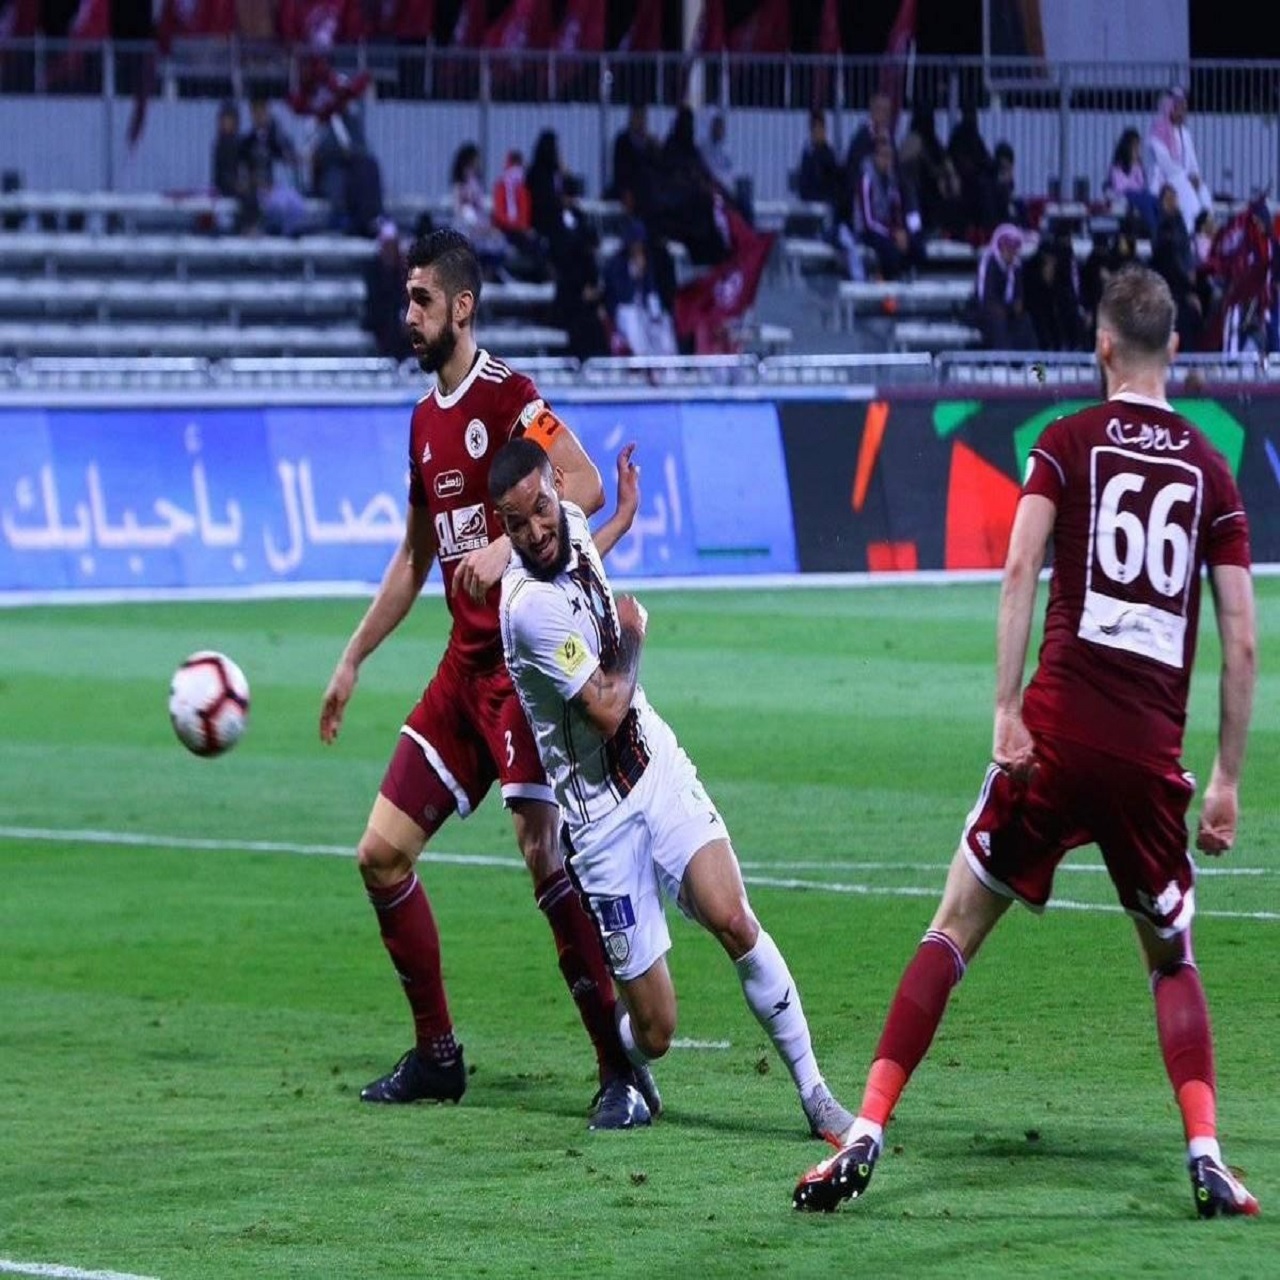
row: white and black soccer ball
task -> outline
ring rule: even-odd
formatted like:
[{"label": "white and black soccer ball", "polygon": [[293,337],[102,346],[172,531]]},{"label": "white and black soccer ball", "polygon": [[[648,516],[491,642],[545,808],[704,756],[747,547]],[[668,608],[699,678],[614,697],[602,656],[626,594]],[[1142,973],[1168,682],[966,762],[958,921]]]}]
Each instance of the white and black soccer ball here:
[{"label": "white and black soccer ball", "polygon": [[224,753],[238,742],[246,728],[250,703],[250,693],[248,683],[240,667],[224,654],[212,650],[193,653],[175,671],[170,685],[169,714],[175,733],[184,746],[197,755],[212,756]]}]

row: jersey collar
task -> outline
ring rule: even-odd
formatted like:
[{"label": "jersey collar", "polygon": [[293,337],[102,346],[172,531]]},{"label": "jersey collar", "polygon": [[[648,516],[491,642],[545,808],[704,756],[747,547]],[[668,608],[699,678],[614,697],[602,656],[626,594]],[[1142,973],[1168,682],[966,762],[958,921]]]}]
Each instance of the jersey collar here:
[{"label": "jersey collar", "polygon": [[478,348],[476,357],[468,373],[453,391],[447,396],[440,393],[438,382],[432,392],[441,408],[450,408],[457,404],[471,386],[489,360],[489,356],[486,350]]},{"label": "jersey collar", "polygon": [[1109,398],[1113,400],[1118,400],[1134,404],[1163,409],[1170,412],[1174,412],[1173,407],[1167,400],[1149,397],[1131,391],[1121,390]]}]

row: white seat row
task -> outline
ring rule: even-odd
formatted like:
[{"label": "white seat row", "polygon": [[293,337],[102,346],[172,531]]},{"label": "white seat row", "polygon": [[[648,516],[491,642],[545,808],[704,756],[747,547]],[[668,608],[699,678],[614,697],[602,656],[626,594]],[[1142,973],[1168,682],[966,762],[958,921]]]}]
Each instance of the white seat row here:
[{"label": "white seat row", "polygon": [[954,312],[965,305],[974,295],[975,285],[972,276],[966,275],[962,277],[925,277],[910,281],[844,281],[838,286],[836,312],[836,327],[842,331],[853,330],[857,312],[875,311],[937,314]]},{"label": "white seat row", "polygon": [[903,321],[895,324],[891,340],[893,349],[900,352],[913,351],[934,351],[974,347],[981,343],[982,335],[979,330],[963,324],[948,322]]},{"label": "white seat row", "polygon": [[[204,357],[286,355],[371,357],[375,351],[369,334],[355,326],[243,326],[169,322],[161,324],[0,323],[0,356],[68,355],[81,357],[99,355],[188,355]],[[545,326],[486,326],[483,339],[497,351],[514,356],[564,351],[568,344],[565,331]]]}]

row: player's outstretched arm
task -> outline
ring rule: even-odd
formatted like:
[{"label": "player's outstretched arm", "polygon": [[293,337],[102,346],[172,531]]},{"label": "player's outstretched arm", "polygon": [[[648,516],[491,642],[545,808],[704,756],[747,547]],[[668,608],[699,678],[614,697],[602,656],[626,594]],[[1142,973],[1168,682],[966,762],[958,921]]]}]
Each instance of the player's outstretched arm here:
[{"label": "player's outstretched arm", "polygon": [[1021,718],[1022,685],[1039,573],[1043,563],[1056,512],[1055,503],[1040,495],[1027,493],[1018,503],[1003,575],[998,618],[995,722],[993,733],[993,761],[1016,776],[1024,776],[1034,762],[1034,743]]},{"label": "player's outstretched arm", "polygon": [[411,505],[408,510],[405,538],[393,555],[371,604],[344,649],[327,686],[322,702],[319,726],[321,739],[327,743],[336,740],[348,701],[353,694],[361,664],[407,615],[422,589],[436,551],[436,542],[430,516],[426,508]]},{"label": "player's outstretched arm", "polygon": [[1217,565],[1210,572],[1222,652],[1218,749],[1202,806],[1197,839],[1198,848],[1214,856],[1228,851],[1234,843],[1238,820],[1238,789],[1252,709],[1256,670],[1256,624],[1253,588],[1249,570],[1239,565]]},{"label": "player's outstretched arm", "polygon": [[616,601],[620,630],[620,652],[608,669],[598,666],[572,701],[598,732],[607,739],[615,734],[630,710],[637,683],[641,652],[647,628],[647,612],[633,596],[622,596]]},{"label": "player's outstretched arm", "polygon": [[632,461],[636,445],[632,442],[623,448],[617,459],[617,495],[615,511],[608,521],[593,533],[593,540],[601,557],[605,556],[630,529],[638,509],[640,497],[639,489],[640,467]]}]

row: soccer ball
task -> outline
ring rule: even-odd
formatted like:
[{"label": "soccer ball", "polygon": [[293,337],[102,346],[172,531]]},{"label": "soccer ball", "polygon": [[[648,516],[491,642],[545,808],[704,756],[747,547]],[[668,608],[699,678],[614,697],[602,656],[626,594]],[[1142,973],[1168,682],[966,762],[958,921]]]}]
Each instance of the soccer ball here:
[{"label": "soccer ball", "polygon": [[170,685],[169,706],[170,719],[177,737],[193,753],[203,756],[218,756],[233,747],[243,734],[247,723],[250,701],[248,682],[239,666],[226,655],[213,651],[198,651],[186,659],[175,672]]}]

